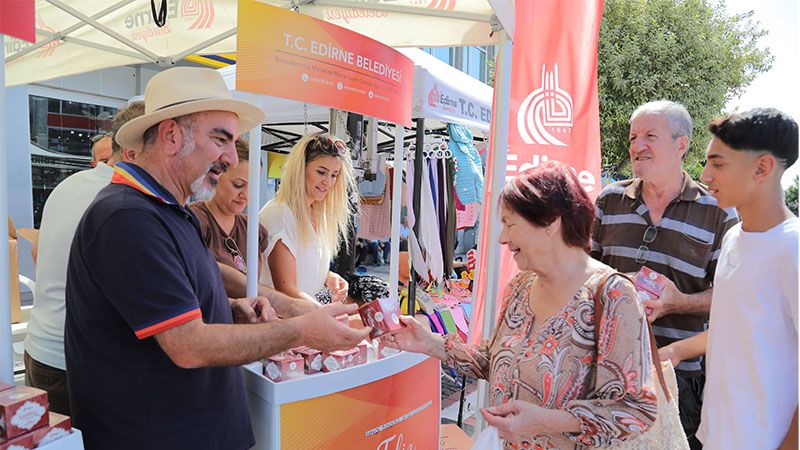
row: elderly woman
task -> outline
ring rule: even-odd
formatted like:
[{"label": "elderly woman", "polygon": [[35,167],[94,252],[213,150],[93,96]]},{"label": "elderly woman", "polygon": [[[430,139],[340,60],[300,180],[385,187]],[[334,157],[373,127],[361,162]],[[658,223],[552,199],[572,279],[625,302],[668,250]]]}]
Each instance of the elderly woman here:
[{"label": "elderly woman", "polygon": [[[485,379],[490,383],[490,407],[480,410],[488,423],[498,429],[508,448],[568,449],[607,446],[639,435],[654,423],[657,409],[646,317],[634,287],[628,280],[619,276],[605,277],[614,270],[588,256],[594,208],[572,171],[561,163],[547,162],[509,181],[500,194],[502,229],[499,240],[509,248],[521,272],[508,284],[503,300],[500,320],[492,337],[477,347],[465,344],[454,334],[443,336],[435,335],[411,317],[402,317],[407,328],[389,339],[391,345],[404,350],[424,353],[442,360],[465,373]],[[602,279],[608,279],[602,294],[602,330],[598,336],[599,358],[595,349],[594,296]]]}]

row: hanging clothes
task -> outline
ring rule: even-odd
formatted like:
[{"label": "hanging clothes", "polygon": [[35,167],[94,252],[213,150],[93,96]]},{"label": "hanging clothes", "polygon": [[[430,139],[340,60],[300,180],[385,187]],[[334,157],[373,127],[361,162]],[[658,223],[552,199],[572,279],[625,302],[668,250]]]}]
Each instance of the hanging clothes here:
[{"label": "hanging clothes", "polygon": [[473,137],[471,132],[466,127],[455,124],[448,124],[447,128],[450,136],[449,147],[458,163],[458,172],[456,176],[456,193],[460,201],[464,204],[472,202],[482,202],[484,194],[484,180],[482,164],[479,154],[472,141]]},{"label": "hanging clothes", "polygon": [[391,190],[390,177],[382,173],[381,178],[384,184],[383,190],[383,201],[377,204],[371,203],[362,197],[358,215],[358,237],[363,239],[372,240],[384,240],[391,235]]},{"label": "hanging clothes", "polygon": [[457,218],[457,222],[456,226],[458,230],[475,226],[478,216],[480,213],[480,204],[474,202],[466,205],[464,211],[456,211]]},{"label": "hanging clothes", "polygon": [[[415,217],[412,211],[407,216],[410,229],[409,244],[414,269],[421,277],[427,281],[435,280],[441,282],[444,275],[444,267],[439,234],[438,215],[435,207],[430,174],[430,162],[426,160],[423,164],[422,174],[415,174],[410,164],[407,170],[407,194],[413,199],[413,176],[421,176],[421,184],[419,217]],[[429,273],[420,273],[421,269],[418,265],[418,261],[424,261]],[[414,234],[413,229],[417,220],[419,220],[418,235]],[[414,209],[409,207],[409,211]]]}]

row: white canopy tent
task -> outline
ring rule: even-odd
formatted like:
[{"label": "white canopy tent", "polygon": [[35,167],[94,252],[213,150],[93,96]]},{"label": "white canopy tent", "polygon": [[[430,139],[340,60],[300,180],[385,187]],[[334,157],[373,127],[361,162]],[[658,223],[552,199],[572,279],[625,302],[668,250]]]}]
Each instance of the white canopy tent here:
[{"label": "white canopy tent", "polygon": [[[407,48],[399,50],[414,62],[414,89],[412,101],[412,118],[432,119],[436,121],[457,123],[488,134],[490,124],[493,89],[487,85],[439,60],[426,52],[415,48]],[[330,116],[330,108],[276,97],[261,95],[253,96],[247,93],[235,93],[239,97],[248,98],[260,106],[268,114],[265,123],[279,123],[303,121],[326,121]],[[396,184],[393,188],[392,209],[392,238],[399,236],[401,177],[395,177]],[[403,127],[399,126],[395,136],[395,164],[403,164]],[[223,77],[229,89],[235,91],[236,66],[232,65],[218,70]],[[439,98],[448,98],[458,106],[453,107],[441,102],[432,102],[428,95],[435,89]],[[397,239],[392,239],[391,261],[398,261],[399,244]],[[248,211],[256,211],[260,202],[256,195],[250,195],[249,200]],[[398,277],[398,264],[392,264],[390,285],[396,285]],[[251,254],[250,246],[257,248],[256,234],[251,234],[253,242],[248,242],[248,254]],[[252,254],[258,254],[254,249]],[[402,166],[395,167],[402,170]]]},{"label": "white canopy tent", "polygon": [[[168,1],[167,25],[160,28],[153,23],[149,1],[121,0],[111,4],[95,0],[36,0],[37,43],[32,45],[18,39],[0,36],[5,52],[4,64],[0,64],[0,123],[4,123],[5,86],[27,83],[123,65],[150,62],[168,68],[186,56],[198,53],[222,53],[235,51],[237,0]],[[334,23],[395,47],[426,47],[499,44],[495,104],[508,105],[511,40],[505,31],[492,32],[493,25],[499,29],[488,0],[435,0],[423,2],[416,0],[399,0],[389,3],[367,3],[360,0],[259,0]],[[0,289],[0,369],[0,380],[13,384],[13,358],[9,309],[8,289]],[[495,184],[502,182],[507,139],[504,125],[493,135]],[[0,245],[0,286],[9,286],[8,248]],[[0,138],[0,180],[7,180],[7,146],[4,138]],[[506,24],[513,15],[513,0],[490,0],[504,11],[500,16]],[[0,185],[0,217],[8,215],[8,189]],[[508,108],[494,108],[493,123],[508,124]],[[256,159],[260,146],[260,133],[253,133],[251,144],[251,159]],[[486,267],[496,267],[497,250],[490,246],[490,252],[483,260]],[[496,282],[487,289],[486,299],[495,299]],[[257,203],[257,187],[254,182],[250,187],[250,198]],[[248,277],[248,292],[255,292],[255,275]],[[398,235],[399,215],[393,218],[393,235]],[[0,235],[8,232],[6,221],[0,220]],[[258,168],[252,164],[250,176],[256,180]],[[249,235],[256,235],[256,221],[252,221]],[[396,147],[403,142],[399,132],[395,139]],[[494,200],[489,200],[489,207],[494,208]],[[396,160],[403,159],[396,151]]]}]

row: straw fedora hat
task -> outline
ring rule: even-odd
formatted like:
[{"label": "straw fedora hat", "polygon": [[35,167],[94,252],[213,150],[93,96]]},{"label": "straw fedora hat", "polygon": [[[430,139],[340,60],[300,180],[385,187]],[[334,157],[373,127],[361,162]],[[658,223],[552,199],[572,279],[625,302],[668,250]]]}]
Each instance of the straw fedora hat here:
[{"label": "straw fedora hat", "polygon": [[204,68],[177,67],[158,73],[149,81],[145,90],[145,114],[129,121],[119,129],[115,136],[116,141],[122,146],[133,150],[140,150],[143,146],[143,136],[146,130],[164,120],[203,111],[226,111],[235,113],[238,117],[238,133],[244,132],[260,124],[265,116],[263,110],[250,102],[234,99],[221,76],[216,70]]}]

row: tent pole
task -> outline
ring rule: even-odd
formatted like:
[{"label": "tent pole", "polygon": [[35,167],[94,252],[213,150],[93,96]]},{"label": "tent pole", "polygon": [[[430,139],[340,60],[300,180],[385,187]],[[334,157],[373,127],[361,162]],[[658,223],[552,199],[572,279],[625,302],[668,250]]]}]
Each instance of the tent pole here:
[{"label": "tent pole", "polygon": [[[500,226],[497,208],[499,193],[505,182],[505,168],[508,140],[507,134],[509,114],[512,42],[505,30],[500,30],[499,35],[498,55],[496,71],[496,103],[493,107],[494,136],[492,136],[493,160],[492,175],[491,198],[485,199],[484,208],[490,208],[488,223],[480,225],[489,227],[489,232],[483,235],[489,239],[487,255],[481,255],[480,273],[486,280],[483,302],[484,308],[482,330],[482,337],[487,340],[492,333],[495,323],[497,311],[497,301],[499,289],[498,272],[501,246],[493,244],[499,239]],[[488,406],[489,395],[488,384],[484,381],[480,381],[478,388],[478,398],[479,406]],[[477,414],[476,435],[485,427],[485,422],[481,416]]]},{"label": "tent pole", "polygon": [[394,165],[392,185],[392,203],[391,226],[390,275],[389,288],[390,292],[397,292],[399,276],[399,234],[401,209],[402,183],[403,174],[405,167],[405,163],[403,155],[404,126],[400,124],[395,124],[394,147]]},{"label": "tent pole", "polygon": [[[247,282],[246,297],[253,297],[258,295],[259,257],[259,227],[258,213],[261,167],[260,163],[261,151],[261,124],[259,123],[249,132],[249,167],[248,200],[247,212],[248,216],[247,231]],[[251,102],[259,105],[259,99],[257,95],[252,95]]]},{"label": "tent pole", "polygon": [[[9,244],[0,246],[0,381],[9,384],[14,385],[13,366],[13,354],[10,309],[10,285],[12,281],[18,284],[19,280],[10,280]],[[5,116],[6,91],[5,82],[5,62],[0,59],[0,131],[0,171],[0,179],[3,184],[0,188],[0,235],[8,236],[8,221],[4,218],[8,217],[8,168],[7,135]],[[0,33],[0,48],[4,48],[4,35]]]}]

